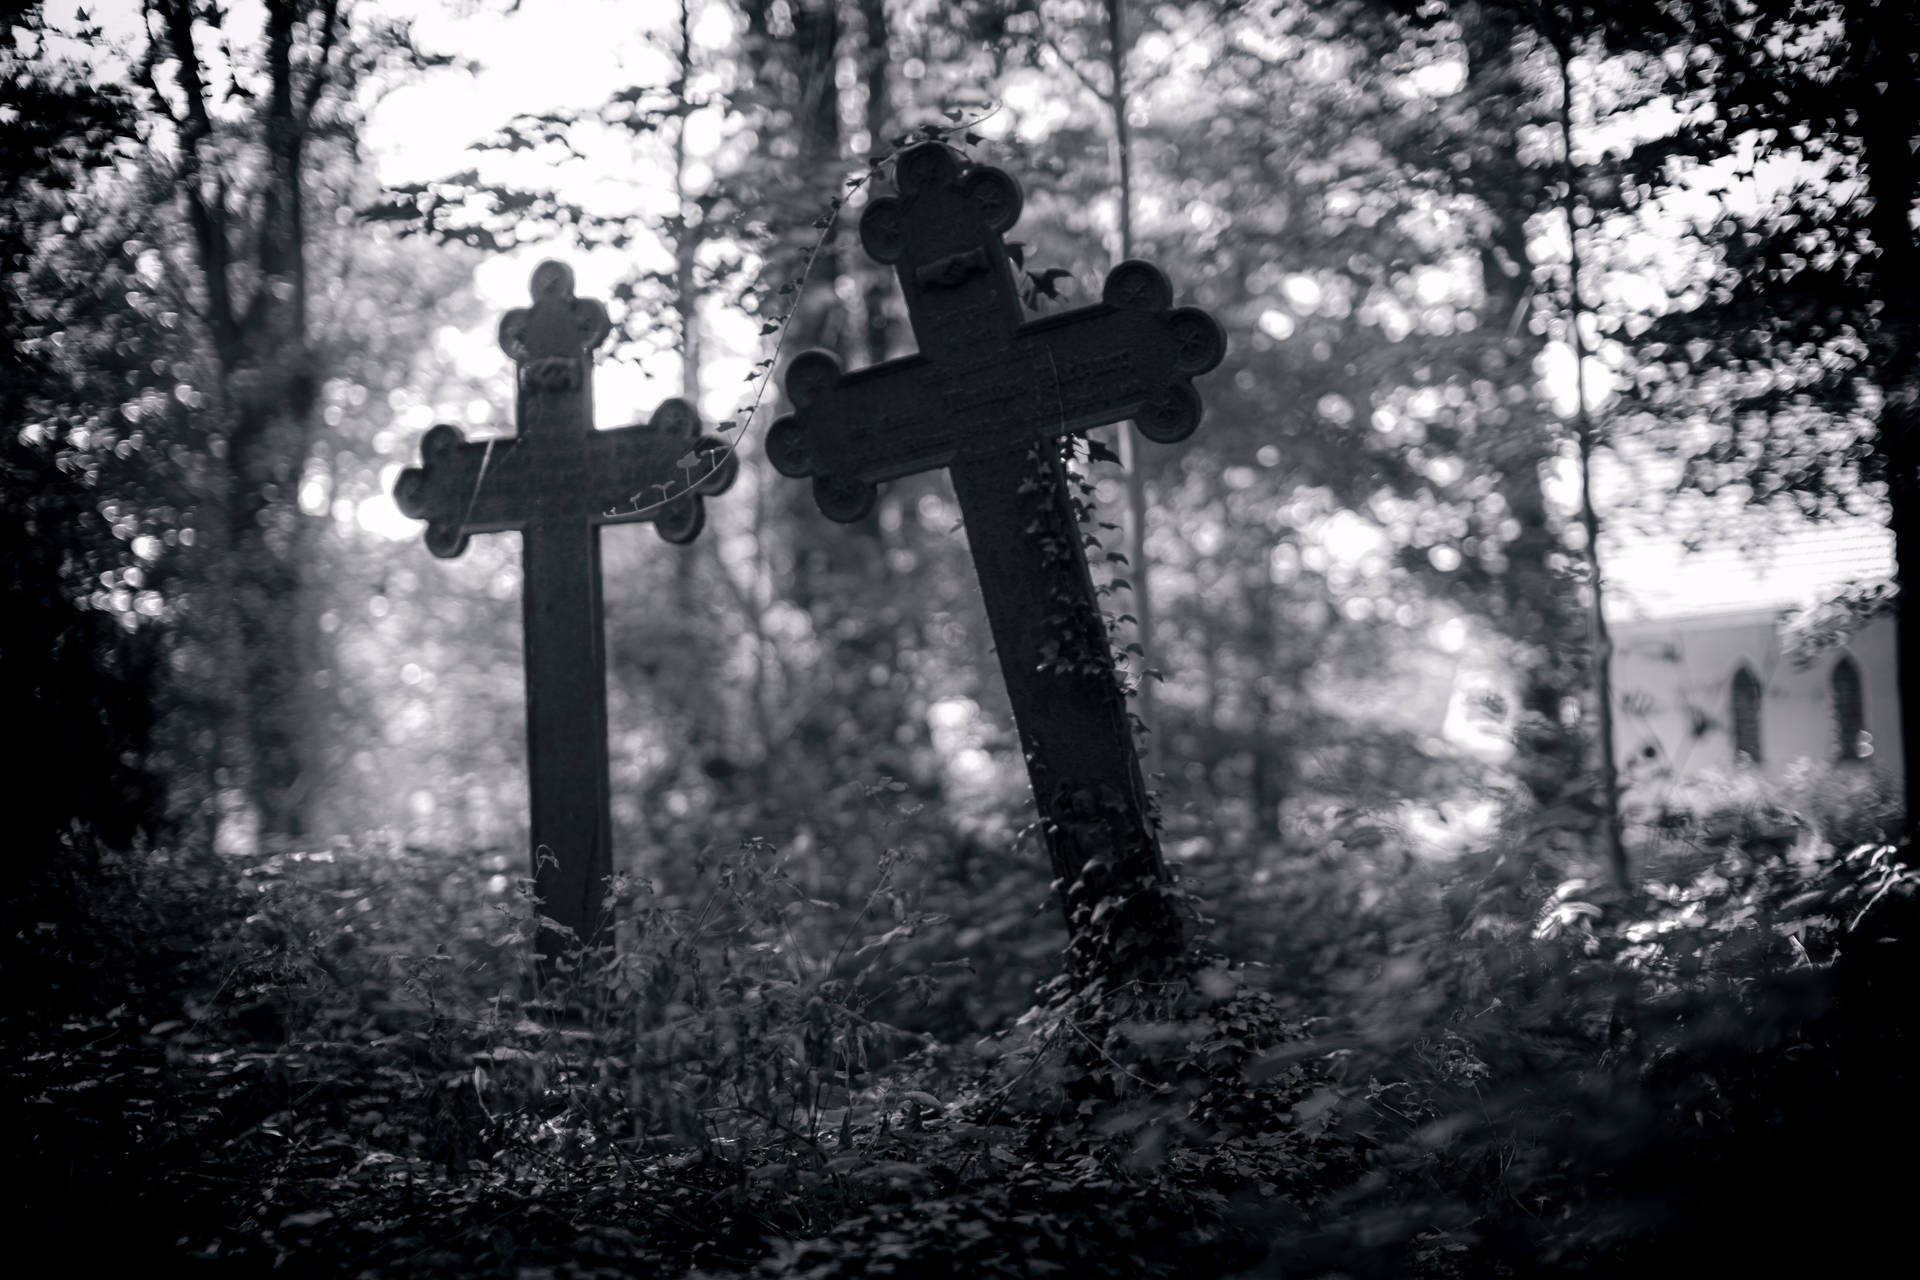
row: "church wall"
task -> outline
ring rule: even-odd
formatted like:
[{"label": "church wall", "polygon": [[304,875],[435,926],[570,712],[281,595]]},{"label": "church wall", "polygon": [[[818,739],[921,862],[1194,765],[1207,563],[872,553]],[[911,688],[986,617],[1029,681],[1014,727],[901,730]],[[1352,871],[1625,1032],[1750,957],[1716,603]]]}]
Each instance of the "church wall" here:
[{"label": "church wall", "polygon": [[[1854,633],[1847,644],[1821,651],[1804,670],[1781,655],[1774,612],[1614,623],[1613,680],[1616,705],[1616,754],[1629,777],[1664,766],[1681,775],[1753,767],[1766,777],[1779,777],[1799,758],[1829,764],[1840,756],[1831,675],[1842,655],[1851,655],[1860,672],[1865,729],[1872,737],[1873,753],[1864,763],[1898,784],[1903,762],[1898,722],[1896,649],[1892,617],[1875,617]],[[1733,678],[1743,662],[1760,682],[1760,761],[1750,766],[1736,759],[1733,726]]]}]

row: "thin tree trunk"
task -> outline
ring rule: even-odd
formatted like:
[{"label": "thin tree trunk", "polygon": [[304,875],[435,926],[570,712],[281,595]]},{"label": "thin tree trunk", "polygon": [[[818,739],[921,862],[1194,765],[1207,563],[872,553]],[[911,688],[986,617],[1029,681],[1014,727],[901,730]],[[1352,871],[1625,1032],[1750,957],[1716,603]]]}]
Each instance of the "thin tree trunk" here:
[{"label": "thin tree trunk", "polygon": [[[680,397],[700,412],[701,350],[695,270],[699,236],[689,216],[686,135],[692,107],[689,98],[693,67],[690,0],[681,0],[678,13],[677,73],[673,88],[679,110],[672,140],[673,190],[676,202],[671,223],[675,261],[673,305],[677,322],[680,365]],[[706,615],[701,607],[697,565],[703,556],[718,557],[711,537],[682,548],[674,558],[675,599],[687,644],[703,651],[710,641]],[[685,717],[683,731],[687,756],[698,763],[709,761],[710,717],[696,704]],[[681,690],[696,703],[702,702],[696,690]]]},{"label": "thin tree trunk", "polygon": [[[1495,622],[1523,648],[1515,679],[1522,713],[1516,726],[1516,769],[1538,805],[1551,806],[1563,798],[1581,770],[1579,741],[1561,719],[1561,703],[1579,686],[1567,654],[1575,617],[1567,589],[1552,565],[1566,548],[1551,526],[1539,468],[1549,455],[1547,425],[1538,415],[1538,399],[1530,394],[1490,441],[1489,460],[1501,476],[1501,492],[1521,532],[1502,547],[1507,561],[1491,604]],[[1497,6],[1482,6],[1462,28],[1468,51],[1469,87],[1485,120],[1488,140],[1499,147],[1487,165],[1509,179],[1482,190],[1493,223],[1480,254],[1490,322],[1506,336],[1488,355],[1489,375],[1523,382],[1542,344],[1526,327],[1534,296],[1528,220],[1534,209],[1519,186],[1527,167],[1517,154],[1529,90],[1516,57],[1513,17]]]},{"label": "thin tree trunk", "polygon": [[[1252,713],[1254,722],[1249,744],[1252,801],[1255,809],[1253,830],[1260,839],[1277,842],[1279,835],[1278,809],[1283,797],[1274,778],[1277,752],[1273,749],[1275,713],[1274,683],[1282,671],[1280,656],[1276,653],[1274,620],[1275,594],[1268,557],[1264,556],[1244,571],[1245,594],[1250,626],[1249,646],[1261,671],[1252,682]],[[1297,686],[1297,670],[1290,662],[1286,669]]]},{"label": "thin tree trunk", "polygon": [[[1895,622],[1900,726],[1903,750],[1903,800],[1909,841],[1920,841],[1920,607],[1914,600],[1920,579],[1920,404],[1915,404],[1916,390],[1910,383],[1897,405],[1891,395],[1880,422],[1881,447],[1886,453],[1889,474],[1895,477],[1889,487],[1890,523],[1894,536],[1894,579],[1897,589]],[[1908,360],[1920,359],[1920,343],[1910,343]]]},{"label": "thin tree trunk", "polygon": [[1920,91],[1920,72],[1913,26],[1875,20],[1881,10],[1871,8],[1856,17],[1852,39],[1864,54],[1859,80],[1875,88],[1882,101],[1863,110],[1861,134],[1871,209],[1866,221],[1880,256],[1872,268],[1878,279],[1875,292],[1885,307],[1876,351],[1885,403],[1878,423],[1879,447],[1885,462],[1894,550],[1899,717],[1904,763],[1902,780],[1908,838],[1920,840],[1920,655],[1920,500],[1920,312],[1912,288],[1920,258],[1911,219],[1920,191],[1920,160],[1914,152],[1913,94]]},{"label": "thin tree trunk", "polygon": [[[1134,713],[1147,731],[1142,764],[1150,780],[1160,767],[1160,742],[1157,729],[1155,680],[1147,674],[1156,657],[1155,617],[1146,544],[1147,497],[1143,461],[1137,434],[1123,425],[1117,431],[1126,492],[1126,553],[1137,639],[1141,649]],[[1132,142],[1125,68],[1124,0],[1107,0],[1110,95],[1108,102],[1113,118],[1113,167],[1117,191],[1119,235],[1118,260],[1132,259],[1135,251],[1132,217]]]},{"label": "thin tree trunk", "polygon": [[[885,0],[860,0],[865,28],[866,130],[868,141],[867,158],[884,153],[890,116],[889,41]],[[888,304],[894,292],[889,272],[869,270],[863,292],[862,307],[868,360],[878,364],[888,358],[890,346]]]},{"label": "thin tree trunk", "polygon": [[675,86],[680,113],[673,144],[674,183],[679,231],[676,240],[675,306],[679,321],[681,373],[680,395],[698,410],[700,403],[701,336],[698,315],[699,295],[695,277],[696,255],[700,239],[688,218],[688,195],[685,184],[687,165],[686,135],[692,108],[689,97],[693,65],[691,41],[691,0],[681,0],[679,11],[678,78]]},{"label": "thin tree trunk", "polygon": [[1611,680],[1611,642],[1604,611],[1604,587],[1599,548],[1600,524],[1593,496],[1592,459],[1597,442],[1586,383],[1584,338],[1580,329],[1585,307],[1581,297],[1582,263],[1575,212],[1577,171],[1573,157],[1571,47],[1557,25],[1551,34],[1561,91],[1558,118],[1563,151],[1561,211],[1568,240],[1568,327],[1575,363],[1576,424],[1580,466],[1581,520],[1585,534],[1589,595],[1587,611],[1597,717],[1596,729],[1604,838],[1609,865],[1617,885],[1623,892],[1631,890],[1631,876],[1622,833]]}]

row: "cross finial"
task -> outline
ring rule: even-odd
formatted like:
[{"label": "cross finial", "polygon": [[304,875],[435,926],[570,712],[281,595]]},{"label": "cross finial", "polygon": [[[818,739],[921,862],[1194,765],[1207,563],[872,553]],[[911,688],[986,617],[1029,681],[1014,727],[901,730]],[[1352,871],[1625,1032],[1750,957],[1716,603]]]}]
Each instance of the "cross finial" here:
[{"label": "cross finial", "polygon": [[517,364],[524,388],[561,391],[580,387],[590,354],[608,335],[611,326],[605,308],[599,301],[574,297],[574,276],[567,264],[550,260],[540,263],[532,274],[530,288],[533,306],[509,311],[502,319],[499,329],[500,346]]}]

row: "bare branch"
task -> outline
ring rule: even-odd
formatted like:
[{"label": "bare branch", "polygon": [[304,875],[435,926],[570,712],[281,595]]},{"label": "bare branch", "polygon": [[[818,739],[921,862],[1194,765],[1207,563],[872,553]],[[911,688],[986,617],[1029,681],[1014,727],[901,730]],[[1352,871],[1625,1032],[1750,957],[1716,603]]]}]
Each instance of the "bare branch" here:
[{"label": "bare branch", "polygon": [[299,112],[299,125],[303,130],[308,128],[319,98],[330,78],[332,57],[339,32],[338,0],[325,0],[320,16],[321,30],[318,58],[310,73]]},{"label": "bare branch", "polygon": [[190,152],[194,151],[200,141],[212,133],[213,127],[206,101],[206,88],[195,44],[191,4],[186,0],[159,0],[170,46],[176,61],[176,79],[185,98],[186,121],[183,125],[182,146]]},{"label": "bare branch", "polygon": [[161,57],[162,41],[152,33],[153,0],[143,0],[143,18],[148,36],[146,48],[134,73],[134,81],[146,89],[156,112],[170,123],[177,131],[183,131],[183,125],[172,104],[160,87],[155,69]]},{"label": "bare branch", "polygon": [[222,363],[230,366],[235,354],[236,325],[227,275],[228,248],[224,220],[224,182],[219,183],[221,200],[210,205],[202,191],[201,143],[214,132],[206,100],[206,87],[195,45],[191,0],[153,0],[164,22],[165,38],[176,63],[175,78],[184,97],[184,120],[179,120],[181,159],[179,187],[186,201],[189,221],[201,262],[208,299],[209,325]]},{"label": "bare branch", "polygon": [[1036,7],[1035,14],[1039,36],[1049,50],[1053,52],[1057,59],[1096,100],[1112,108],[1113,101],[1109,93],[1096,84],[1083,73],[1075,59],[1071,58],[1057,42]]}]

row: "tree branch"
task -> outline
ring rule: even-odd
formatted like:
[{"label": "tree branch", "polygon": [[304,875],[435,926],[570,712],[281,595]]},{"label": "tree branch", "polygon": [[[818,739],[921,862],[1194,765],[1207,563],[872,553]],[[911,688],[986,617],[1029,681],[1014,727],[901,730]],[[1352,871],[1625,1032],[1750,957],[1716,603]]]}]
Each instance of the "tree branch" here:
[{"label": "tree branch", "polygon": [[318,58],[310,74],[299,111],[298,125],[304,131],[310,128],[312,117],[319,98],[330,78],[330,62],[338,35],[338,0],[325,0],[320,17],[321,31]]},{"label": "tree branch", "polygon": [[[276,319],[290,310],[293,324],[270,323],[276,343],[303,337],[305,304],[304,233],[300,178],[304,138],[302,122],[296,113],[293,67],[293,40],[300,0],[268,0],[266,31],[267,58],[270,87],[265,125],[268,166],[261,192],[255,254],[261,277],[249,307],[249,323]],[[277,308],[274,289],[290,284],[294,292],[289,309]]]},{"label": "tree branch", "polygon": [[213,127],[207,107],[205,84],[195,46],[191,5],[185,0],[163,0],[165,6],[162,15],[166,25],[168,41],[177,63],[176,78],[184,95],[187,118],[183,126],[182,146],[195,152],[199,142],[212,133]]},{"label": "tree branch", "polygon": [[160,87],[156,73],[162,44],[152,33],[153,0],[143,0],[143,24],[148,36],[147,47],[134,73],[134,81],[146,89],[156,112],[173,126],[177,132],[184,133],[184,125]]},{"label": "tree branch", "polygon": [[178,121],[182,156],[179,186],[184,196],[208,295],[208,318],[221,364],[229,369],[235,361],[237,328],[227,274],[228,249],[224,221],[224,199],[211,206],[201,190],[202,170],[200,144],[214,132],[206,100],[206,88],[195,46],[191,0],[153,0],[159,6],[168,44],[176,62],[176,80],[184,97],[184,120]]},{"label": "tree branch", "polygon": [[1038,35],[1045,45],[1091,95],[1111,109],[1114,103],[1109,94],[1091,81],[1080,69],[1077,62],[1066,54],[1048,29],[1036,8],[1035,12]]}]

